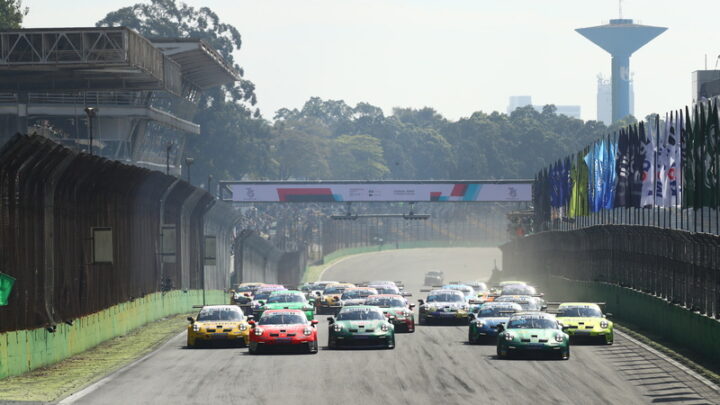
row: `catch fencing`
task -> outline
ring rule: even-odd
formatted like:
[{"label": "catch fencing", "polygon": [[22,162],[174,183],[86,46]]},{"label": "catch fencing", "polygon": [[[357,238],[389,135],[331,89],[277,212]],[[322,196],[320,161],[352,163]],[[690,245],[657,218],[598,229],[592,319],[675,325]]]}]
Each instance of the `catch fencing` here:
[{"label": "catch fencing", "polygon": [[[241,215],[217,200],[207,192],[172,176],[71,150],[42,137],[16,135],[0,149],[0,271],[17,279],[7,306],[0,307],[0,332],[53,326],[156,292],[175,290],[228,289],[232,276],[232,247]],[[249,250],[258,254],[260,260],[265,260],[268,242],[257,241]],[[267,267],[266,275],[275,280],[282,264]],[[304,267],[282,268],[298,279]]]},{"label": "catch fencing", "polygon": [[720,237],[716,235],[696,233],[646,226],[604,225],[563,232],[543,232],[510,242],[502,246],[505,277],[513,278],[526,276],[543,277],[551,275],[576,280],[609,283],[643,292],[707,316],[720,319]]}]

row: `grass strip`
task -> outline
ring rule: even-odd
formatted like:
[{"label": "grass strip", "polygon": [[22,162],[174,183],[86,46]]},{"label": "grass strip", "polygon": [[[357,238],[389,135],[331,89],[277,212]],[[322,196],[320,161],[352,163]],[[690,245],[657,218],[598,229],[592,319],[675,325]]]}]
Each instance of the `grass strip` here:
[{"label": "grass strip", "polygon": [[136,359],[152,351],[158,346],[179,333],[187,324],[186,318],[192,314],[184,314],[167,317],[138,328],[127,334],[106,341],[92,348],[53,365],[37,369],[22,375],[10,377],[0,380],[0,402],[13,401],[44,403],[56,401],[94,382]]}]

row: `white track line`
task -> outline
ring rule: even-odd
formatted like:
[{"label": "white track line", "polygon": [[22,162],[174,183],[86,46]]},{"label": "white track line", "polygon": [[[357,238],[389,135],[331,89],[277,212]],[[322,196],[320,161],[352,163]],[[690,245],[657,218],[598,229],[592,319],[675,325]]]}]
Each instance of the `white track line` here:
[{"label": "white track line", "polygon": [[135,366],[139,363],[148,359],[156,354],[164,347],[170,344],[176,337],[186,333],[185,330],[157,347],[151,352],[141,358],[136,360],[131,363],[124,366],[96,382],[58,402],[58,405],[62,405],[73,404],[77,401],[108,383],[117,377],[121,373]]},{"label": "white track line", "polygon": [[720,392],[720,388],[715,384],[698,373],[683,365],[674,359],[651,347],[616,329],[615,333],[616,333],[624,338],[648,351],[658,357],[666,361],[684,372],[702,383],[711,389],[717,392]]}]

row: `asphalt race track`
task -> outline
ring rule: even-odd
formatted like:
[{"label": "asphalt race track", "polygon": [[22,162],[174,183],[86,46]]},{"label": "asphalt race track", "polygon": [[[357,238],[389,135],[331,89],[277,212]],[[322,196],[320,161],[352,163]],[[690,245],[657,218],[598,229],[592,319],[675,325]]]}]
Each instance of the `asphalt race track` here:
[{"label": "asphalt race track", "polygon": [[[623,335],[617,335],[614,346],[572,346],[571,360],[497,360],[494,345],[472,346],[466,344],[467,326],[418,326],[415,334],[397,334],[395,350],[327,350],[326,316],[321,316],[319,325],[321,350],[317,355],[289,354],[251,355],[243,348],[185,349],[185,332],[177,336],[150,355],[67,399],[63,403],[90,404],[206,404],[215,403],[290,404],[458,404],[463,403],[540,404],[719,404],[720,398],[717,387],[709,386],[659,355],[647,350]],[[498,249],[453,248],[391,251],[352,257],[341,261],[323,275],[323,279],[345,281],[368,281],[374,279],[402,280],[414,294],[412,301],[425,296],[419,294],[425,271],[439,269],[445,270],[446,281],[456,280],[487,279],[494,259],[501,259]]]}]

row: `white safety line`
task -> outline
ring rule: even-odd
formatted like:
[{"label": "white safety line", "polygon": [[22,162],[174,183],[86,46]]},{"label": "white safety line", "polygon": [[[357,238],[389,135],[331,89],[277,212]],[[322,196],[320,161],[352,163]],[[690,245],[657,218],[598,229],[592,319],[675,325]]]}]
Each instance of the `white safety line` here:
[{"label": "white safety line", "polygon": [[58,402],[58,405],[63,405],[72,404],[116,378],[119,374],[135,366],[139,363],[155,355],[163,348],[171,343],[175,338],[187,332],[183,331],[158,347],[154,350],[143,357],[134,361],[128,365],[124,366],[96,382]]},{"label": "white safety line", "polygon": [[674,359],[651,347],[616,329],[615,333],[648,351],[656,356],[661,358],[684,372],[702,383],[711,389],[717,392],[720,392],[720,388],[715,384],[698,373],[683,365]]}]

